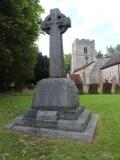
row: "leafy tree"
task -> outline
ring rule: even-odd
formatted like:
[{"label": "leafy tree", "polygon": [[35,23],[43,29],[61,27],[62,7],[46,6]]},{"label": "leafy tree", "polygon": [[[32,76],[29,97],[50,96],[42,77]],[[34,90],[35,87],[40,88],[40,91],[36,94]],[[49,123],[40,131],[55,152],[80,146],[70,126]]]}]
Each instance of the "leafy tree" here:
[{"label": "leafy tree", "polygon": [[117,44],[115,48],[115,51],[120,51],[120,44]]},{"label": "leafy tree", "polygon": [[114,47],[110,45],[110,47],[107,47],[107,52],[105,56],[109,56],[113,55],[116,51],[120,51],[120,44],[118,44]]},{"label": "leafy tree", "polygon": [[37,82],[42,79],[49,77],[49,58],[46,56],[42,56],[42,53],[38,53],[37,55],[35,67],[35,82]]},{"label": "leafy tree", "polygon": [[114,46],[113,48],[110,44],[110,47],[107,47],[107,52],[105,56],[110,56],[114,54],[116,49]]},{"label": "leafy tree", "polygon": [[21,87],[27,79],[29,79],[33,76],[34,70],[34,66],[36,55],[38,51],[37,47],[34,42],[35,42],[41,30],[40,29],[40,18],[41,14],[44,10],[43,9],[39,3],[39,0],[4,0],[0,1],[0,84],[1,88],[7,87],[8,86],[12,83],[14,83],[16,88],[16,89],[21,88]]},{"label": "leafy tree", "polygon": [[64,70],[66,76],[68,72],[69,73],[70,73],[71,65],[71,54],[65,54],[64,57]]},{"label": "leafy tree", "polygon": [[101,52],[100,49],[97,53],[97,58],[102,58],[103,56],[102,50]]}]

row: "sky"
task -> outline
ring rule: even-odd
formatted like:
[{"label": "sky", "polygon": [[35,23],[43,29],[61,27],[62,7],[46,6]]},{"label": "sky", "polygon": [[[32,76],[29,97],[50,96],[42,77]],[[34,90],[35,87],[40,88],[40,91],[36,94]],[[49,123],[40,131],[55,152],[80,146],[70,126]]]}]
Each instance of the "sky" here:
[{"label": "sky", "polygon": [[[101,50],[104,53],[106,53],[106,49],[107,45],[109,47],[110,45],[115,46],[120,43],[120,0],[41,0],[40,3],[45,10],[45,12],[42,16],[42,21],[48,14],[49,16],[50,9],[57,8],[59,8],[61,12],[71,19],[71,28],[68,29],[63,35],[63,40],[64,52],[65,54],[72,53],[72,44],[73,42],[76,38],[81,39],[86,39],[95,40],[95,46],[97,51]],[[40,36],[37,42],[40,51],[45,55],[49,56],[49,36],[46,34]]]}]

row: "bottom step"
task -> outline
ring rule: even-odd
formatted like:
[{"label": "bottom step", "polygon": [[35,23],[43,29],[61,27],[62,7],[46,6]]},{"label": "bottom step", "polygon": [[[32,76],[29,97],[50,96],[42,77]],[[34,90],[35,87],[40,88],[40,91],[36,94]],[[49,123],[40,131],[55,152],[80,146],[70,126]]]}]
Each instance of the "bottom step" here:
[{"label": "bottom step", "polygon": [[58,129],[68,131],[82,131],[80,132],[84,131],[87,126],[89,121],[91,117],[91,112],[90,111],[85,109],[82,113],[78,118],[77,120],[63,120],[61,119],[59,120],[57,126],[58,124]]},{"label": "bottom step", "polygon": [[73,131],[66,131],[54,129],[40,128],[31,127],[23,126],[15,126],[15,124],[13,123],[9,124],[4,128],[9,129],[21,132],[35,135],[40,136],[52,138],[60,138],[67,139],[80,140],[84,140],[89,142],[90,144],[92,141],[95,133],[98,117],[98,115],[92,115],[87,127],[84,131],[85,132]]}]

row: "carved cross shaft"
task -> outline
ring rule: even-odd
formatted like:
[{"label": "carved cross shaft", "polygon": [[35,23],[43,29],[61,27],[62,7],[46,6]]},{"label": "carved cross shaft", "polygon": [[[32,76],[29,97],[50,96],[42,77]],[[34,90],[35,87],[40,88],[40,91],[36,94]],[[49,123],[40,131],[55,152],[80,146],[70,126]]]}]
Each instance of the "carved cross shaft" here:
[{"label": "carved cross shaft", "polygon": [[49,72],[49,76],[55,78],[60,78],[64,77],[64,62],[63,47],[62,34],[71,26],[71,22],[69,18],[62,14],[59,10],[60,9],[54,9],[50,10],[50,15],[46,17],[44,21],[42,22],[41,26],[43,31],[50,35],[50,61]]}]

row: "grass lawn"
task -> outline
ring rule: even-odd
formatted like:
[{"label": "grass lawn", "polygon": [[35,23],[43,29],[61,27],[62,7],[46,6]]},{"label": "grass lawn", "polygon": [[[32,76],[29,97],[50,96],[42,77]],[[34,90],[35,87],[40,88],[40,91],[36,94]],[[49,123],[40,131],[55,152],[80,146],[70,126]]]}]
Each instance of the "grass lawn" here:
[{"label": "grass lawn", "polygon": [[28,95],[11,95],[1,94],[0,97],[0,160],[120,160],[120,95],[84,95],[80,97],[81,104],[82,103],[93,112],[99,114],[99,120],[96,133],[95,138],[92,144],[88,144],[84,142],[80,143],[79,141],[57,140],[52,140],[43,138],[33,137],[26,135],[5,130],[4,125],[10,122],[17,116],[23,113],[25,109],[31,105],[32,94]]}]

